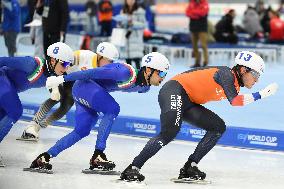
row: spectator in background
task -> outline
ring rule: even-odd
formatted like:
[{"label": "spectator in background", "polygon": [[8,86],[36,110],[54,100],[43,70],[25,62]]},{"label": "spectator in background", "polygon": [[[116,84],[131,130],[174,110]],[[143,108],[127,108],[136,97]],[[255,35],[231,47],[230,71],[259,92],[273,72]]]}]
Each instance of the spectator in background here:
[{"label": "spectator in background", "polygon": [[[37,22],[42,24],[34,24],[34,26],[31,26],[30,31],[30,33],[32,44],[34,44],[35,48],[34,56],[37,57],[44,57],[45,55],[44,56],[43,38],[42,20],[42,19],[41,15],[40,15],[35,12],[33,16],[33,21],[31,22]],[[37,0],[34,11],[35,10],[41,6],[41,0]]]},{"label": "spectator in background", "polygon": [[188,6],[186,10],[186,14],[190,19],[190,24],[189,26],[191,34],[191,39],[193,47],[193,55],[195,58],[195,62],[193,66],[191,67],[200,67],[201,56],[198,50],[198,41],[200,41],[203,52],[204,59],[203,66],[206,66],[208,63],[208,58],[207,39],[208,23],[207,18],[209,10],[209,5],[207,0],[190,0]]},{"label": "spectator in background", "polygon": [[235,44],[238,42],[238,37],[235,31],[235,29],[233,25],[233,21],[236,15],[235,10],[233,9],[231,9],[227,14],[222,17],[220,21],[218,21],[215,27],[215,35],[214,35],[217,42],[221,42]]},{"label": "spectator in background", "polygon": [[265,36],[267,36],[269,32],[269,25],[270,19],[268,13],[271,9],[270,5],[267,9],[265,9],[265,5],[263,1],[264,0],[257,0],[255,6],[255,8],[259,16],[261,27],[263,28],[263,32]]},{"label": "spectator in background", "polygon": [[101,0],[99,3],[99,13],[98,11],[99,20],[101,27],[101,31],[100,35],[103,36],[110,36],[112,31],[112,23],[113,9],[111,1],[107,0]]},{"label": "spectator in background", "polygon": [[284,0],[280,0],[279,2],[279,6],[278,10],[279,14],[283,14],[284,12]]},{"label": "spectator in background", "polygon": [[94,36],[95,35],[98,28],[97,17],[97,5],[95,1],[93,0],[88,0],[85,6],[87,15],[87,16],[86,33],[92,36]]},{"label": "spectator in background", "polygon": [[127,63],[128,64],[132,65],[132,61],[135,62],[136,68],[139,69],[140,67],[140,61],[143,56],[144,56],[143,49],[144,51],[143,38],[143,32],[146,27],[146,25],[145,10],[137,4],[137,0],[125,0],[124,3],[121,13],[122,17],[125,16],[127,20],[124,22],[119,23],[119,26],[126,29],[127,30],[126,35],[126,44],[125,48],[121,50],[120,54],[121,58],[125,58]]},{"label": "spectator in background", "polygon": [[279,14],[279,13],[273,10],[271,10],[269,11],[270,23],[269,41],[270,42],[275,43],[284,42],[284,22],[280,19]]},{"label": "spectator in background", "polygon": [[263,30],[262,26],[260,24],[260,19],[258,14],[254,8],[250,6],[248,6],[248,7],[244,14],[243,23],[244,30],[249,34],[251,38],[259,38],[263,36],[262,34]]},{"label": "spectator in background", "polygon": [[255,4],[255,8],[257,12],[259,15],[263,14],[264,10],[265,12],[264,1],[262,0],[257,0]]},{"label": "spectator in background", "polygon": [[37,9],[37,13],[41,15],[42,17],[43,37],[43,41],[45,56],[47,59],[47,47],[56,42],[64,42],[65,40],[65,36],[67,28],[67,23],[69,18],[68,1],[69,0],[41,0],[39,8]]},{"label": "spectator in background", "polygon": [[27,0],[27,4],[28,12],[27,19],[26,17],[25,23],[30,23],[33,19],[34,14],[35,10],[35,5],[36,7],[37,0]]},{"label": "spectator in background", "polygon": [[18,0],[2,0],[3,12],[3,21],[2,26],[5,44],[8,50],[8,54],[11,58],[12,57],[15,55],[16,51],[16,42],[17,36],[20,31],[20,6]]},{"label": "spectator in background", "polygon": [[207,37],[207,42],[210,43],[214,43],[216,41],[214,37],[215,30],[215,26],[213,24],[209,19],[207,23],[208,24]]}]

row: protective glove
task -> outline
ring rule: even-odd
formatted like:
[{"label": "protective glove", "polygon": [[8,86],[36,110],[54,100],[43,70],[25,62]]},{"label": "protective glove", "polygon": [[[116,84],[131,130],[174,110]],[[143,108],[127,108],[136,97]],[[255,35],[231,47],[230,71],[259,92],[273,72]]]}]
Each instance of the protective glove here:
[{"label": "protective glove", "polygon": [[64,77],[62,76],[50,76],[52,77],[48,77],[46,83],[46,88],[49,89],[57,87],[61,84],[64,83]]},{"label": "protective glove", "polygon": [[50,97],[52,100],[59,101],[61,97],[59,90],[59,88],[57,87],[52,88],[50,89],[51,97]]},{"label": "protective glove", "polygon": [[261,99],[262,99],[275,94],[278,89],[278,85],[277,83],[273,83],[267,86],[267,87],[260,91],[259,92],[260,96],[261,94]]}]

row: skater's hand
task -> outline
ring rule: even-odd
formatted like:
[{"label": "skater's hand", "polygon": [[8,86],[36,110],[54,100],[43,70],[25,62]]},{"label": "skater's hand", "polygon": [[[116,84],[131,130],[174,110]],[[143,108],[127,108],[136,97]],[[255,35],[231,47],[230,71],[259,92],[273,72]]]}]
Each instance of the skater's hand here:
[{"label": "skater's hand", "polygon": [[64,83],[64,77],[62,76],[50,76],[52,77],[48,77],[46,83],[46,88],[49,89],[57,87],[61,84]]},{"label": "skater's hand", "polygon": [[269,96],[273,95],[277,92],[278,88],[278,84],[277,83],[273,83],[269,85],[258,93],[261,95],[261,98],[265,98]]},{"label": "skater's hand", "polygon": [[51,95],[51,99],[57,101],[59,101],[61,97],[59,90],[59,88],[57,87],[53,87],[55,88],[50,89]]}]

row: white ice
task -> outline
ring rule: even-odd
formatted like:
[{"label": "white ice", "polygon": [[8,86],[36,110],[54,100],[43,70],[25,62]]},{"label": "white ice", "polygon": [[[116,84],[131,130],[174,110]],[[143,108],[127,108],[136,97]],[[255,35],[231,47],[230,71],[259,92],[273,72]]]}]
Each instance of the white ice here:
[{"label": "white ice", "polygon": [[[21,168],[28,167],[33,160],[41,153],[47,150],[60,138],[70,132],[68,128],[51,127],[42,130],[40,134],[40,141],[36,143],[16,141],[16,138],[20,136],[27,123],[20,121],[13,128],[9,134],[0,145],[0,151],[6,166],[5,168],[0,168],[0,189],[29,189],[33,188],[48,189],[61,189],[65,188],[76,189],[105,189],[134,188],[169,189],[173,188],[178,189],[189,188],[194,189],[199,188],[226,189],[230,188],[243,189],[255,188],[260,189],[283,189],[284,183],[284,154],[279,152],[272,152],[240,149],[216,146],[200,163],[199,168],[207,173],[207,179],[213,182],[209,185],[183,184],[176,184],[171,182],[170,179],[177,176],[186,159],[194,150],[196,143],[176,141],[171,143],[165,147],[155,156],[147,162],[140,172],[146,176],[145,182],[146,186],[142,185],[123,183],[114,183],[118,176],[95,175],[86,175],[81,173],[81,169],[88,168],[88,163],[94,149],[96,137],[96,133],[92,133],[87,137],[62,153],[51,161],[53,165],[54,174],[50,175],[37,173],[23,172]],[[118,135],[111,135],[108,141],[108,146],[106,152],[108,158],[117,164],[117,170],[122,171],[142,149],[148,140],[147,138],[137,138]]]}]

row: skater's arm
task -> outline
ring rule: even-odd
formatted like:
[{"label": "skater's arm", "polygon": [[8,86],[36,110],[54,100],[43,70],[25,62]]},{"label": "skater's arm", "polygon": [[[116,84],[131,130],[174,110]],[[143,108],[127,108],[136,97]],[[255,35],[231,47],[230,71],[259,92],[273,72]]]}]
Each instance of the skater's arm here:
[{"label": "skater's arm", "polygon": [[62,76],[57,77],[53,76],[48,78],[46,83],[46,87],[49,88],[55,87],[64,82],[71,81],[81,80],[98,79],[106,79],[113,80],[119,82],[127,81],[130,77],[131,75],[131,71],[127,67],[122,64],[118,63],[113,63],[102,67],[81,71],[75,72]]},{"label": "skater's arm", "polygon": [[64,82],[71,81],[80,80],[99,79],[108,79],[118,81],[123,81],[127,80],[130,76],[130,70],[123,65],[118,63],[114,63],[102,67],[76,72],[63,76],[64,78]]},{"label": "skater's arm", "polygon": [[234,98],[232,103],[230,104],[237,106],[241,106],[249,104],[260,99],[262,99],[275,94],[277,92],[278,88],[278,84],[276,83],[272,83],[262,90],[261,91],[250,94],[241,94],[237,96]]},{"label": "skater's arm", "polygon": [[27,73],[30,73],[34,71],[38,65],[33,57],[0,57],[0,67],[4,67],[5,66],[14,69],[23,71]]},{"label": "skater's arm", "polygon": [[221,85],[228,100],[232,106],[243,106],[251,103],[260,99],[262,99],[271,95],[275,94],[279,86],[275,83],[271,84],[261,91],[249,94],[238,94],[238,93],[234,85],[235,81],[235,79],[230,69],[220,69],[216,74],[214,78],[217,83]]}]

